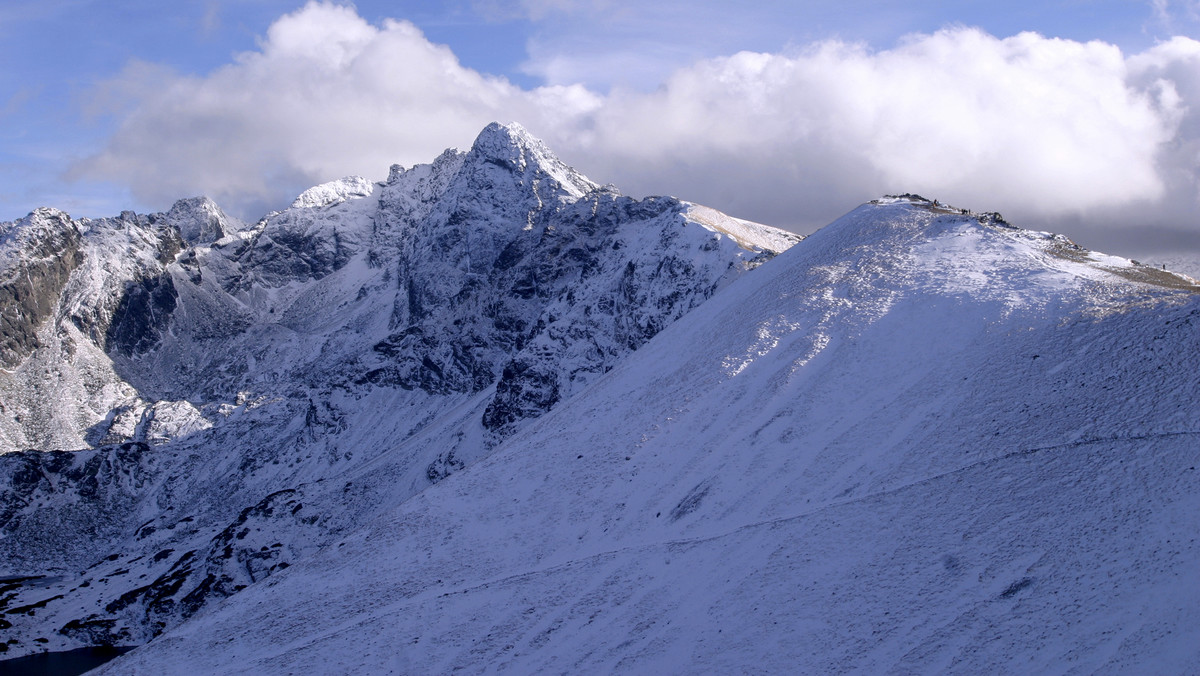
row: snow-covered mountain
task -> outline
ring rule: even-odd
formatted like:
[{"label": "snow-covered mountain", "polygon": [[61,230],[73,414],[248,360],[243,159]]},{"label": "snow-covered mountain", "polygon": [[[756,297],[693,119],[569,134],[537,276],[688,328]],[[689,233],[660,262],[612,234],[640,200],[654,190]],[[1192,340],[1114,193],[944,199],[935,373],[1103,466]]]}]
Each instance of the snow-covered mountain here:
[{"label": "snow-covered mountain", "polygon": [[[1193,280],[1080,249],[1061,236],[1013,228],[996,214],[972,214],[907,195],[867,203],[743,278],[665,329],[577,395],[501,442],[490,455],[378,515],[374,520],[105,667],[102,673],[688,673],[1192,673],[1200,659],[1200,480],[1200,376],[1200,291]],[[344,485],[352,501],[364,477],[392,470],[367,464]],[[257,515],[247,515],[246,540],[271,539]],[[263,510],[308,510],[284,495]]]},{"label": "snow-covered mountain", "polygon": [[517,125],[486,127],[468,152],[448,150],[429,165],[394,167],[384,183],[353,177],[308,189],[288,208],[247,226],[204,198],[181,200],[167,213],[80,221],[48,208],[0,228],[0,579],[0,609],[8,656],[92,644],[138,644],[315,552],[489,453],[496,445],[582,390],[680,317],[737,278],[798,241],[794,235],[670,198],[631,199],[578,174]]}]

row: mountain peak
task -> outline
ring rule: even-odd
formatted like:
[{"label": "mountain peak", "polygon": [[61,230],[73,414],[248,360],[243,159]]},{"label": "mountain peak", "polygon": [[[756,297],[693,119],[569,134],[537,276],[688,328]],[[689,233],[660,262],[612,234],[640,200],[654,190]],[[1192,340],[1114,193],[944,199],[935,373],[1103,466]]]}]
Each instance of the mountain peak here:
[{"label": "mountain peak", "polygon": [[192,245],[202,245],[214,242],[239,229],[241,223],[230,217],[211,199],[205,196],[177,200],[166,214],[166,220],[178,228],[183,238]]},{"label": "mountain peak", "polygon": [[507,124],[492,122],[483,129],[474,141],[468,155],[488,163],[502,165],[518,173],[540,172],[556,180],[568,194],[577,197],[597,188],[597,184],[563,162],[540,140],[532,135],[522,126],[514,122]]},{"label": "mountain peak", "polygon": [[1142,294],[1181,290],[1196,292],[1198,288],[1191,279],[1131,260],[1084,249],[1064,235],[1018,227],[996,212],[979,212],[909,193],[871,200],[812,234],[795,256],[804,256],[803,267],[834,265],[856,270],[855,280],[861,283],[878,270],[881,277],[861,288],[888,288],[888,295],[902,288],[941,292],[952,291],[982,302],[1001,302],[1009,307],[1055,303],[1074,294],[1097,307],[1108,307],[1115,288],[1136,289]]},{"label": "mountain peak", "polygon": [[518,147],[525,147],[529,148],[543,144],[534,137],[522,126],[514,121],[504,125],[498,122],[491,122],[483,128],[474,141],[472,149],[478,149],[482,152],[491,149]]}]

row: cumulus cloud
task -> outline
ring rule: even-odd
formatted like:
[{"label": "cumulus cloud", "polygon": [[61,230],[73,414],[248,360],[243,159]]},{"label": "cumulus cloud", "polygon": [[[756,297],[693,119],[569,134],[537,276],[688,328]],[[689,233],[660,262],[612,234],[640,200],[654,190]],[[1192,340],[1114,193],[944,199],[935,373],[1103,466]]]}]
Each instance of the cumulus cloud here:
[{"label": "cumulus cloud", "polygon": [[[132,102],[123,125],[104,151],[77,167],[79,174],[123,181],[146,203],[166,205],[176,197],[203,192],[252,218],[311,184],[354,173],[382,178],[389,163],[427,162],[446,146],[465,147],[489,120],[519,121],[593,178],[635,194],[670,193],[757,220],[806,230],[819,224],[882,192],[917,191],[975,208],[997,209],[1031,220],[1082,218],[1092,223],[1119,215],[1177,228],[1195,228],[1200,168],[1200,42],[1180,37],[1132,57],[1103,42],[1080,43],[1027,33],[1001,39],[964,26],[908,38],[892,49],[875,51],[858,44],[829,40],[784,54],[744,53],[696,62],[676,71],[652,92],[616,89],[603,95],[576,85],[528,89],[463,67],[448,48],[430,43],[415,26],[399,20],[372,26],[347,7],[314,3],[275,22],[257,50],[205,77],[183,77],[136,65],[103,88],[110,99]],[[531,2],[537,11],[553,11],[566,2]]]},{"label": "cumulus cloud", "polygon": [[272,24],[258,51],[242,54],[235,61],[203,78],[173,75],[158,67],[135,63],[97,91],[95,98],[106,105],[130,105],[121,126],[104,151],[75,166],[74,175],[126,182],[142,202],[161,205],[183,195],[204,193],[246,215],[284,204],[305,187],[347,174],[384,175],[389,164],[428,161],[449,145],[468,145],[481,128],[494,119],[520,119],[542,109],[571,117],[587,111],[594,98],[580,87],[552,87],[525,92],[506,81],[464,68],[448,48],[430,43],[413,24],[389,20],[379,27],[371,26],[349,7],[312,3]]},{"label": "cumulus cloud", "polygon": [[[1177,205],[1187,207],[1195,205],[1200,198],[1200,42],[1179,36],[1131,58],[1129,64],[1131,86],[1139,90],[1154,92],[1164,121],[1172,130],[1171,139],[1160,148],[1160,163],[1163,177]],[[1190,197],[1193,201],[1189,206],[1185,197]]]},{"label": "cumulus cloud", "polygon": [[[650,165],[666,170],[691,154],[702,158],[725,179],[745,183],[748,176],[786,192],[773,173],[814,183],[817,194],[855,189],[869,195],[882,190],[918,190],[973,204],[1014,204],[1027,213],[1055,215],[1158,200],[1166,192],[1160,161],[1169,142],[1176,141],[1183,101],[1170,78],[1183,72],[1131,82],[1129,65],[1117,48],[1100,43],[1083,44],[1025,34],[1002,40],[972,29],[956,29],[912,38],[892,51],[872,52],[861,46],[829,41],[794,55],[744,53],[700,63],[676,73],[659,91],[644,95],[613,94],[595,117],[597,146],[605,146],[605,155],[636,159],[643,170]],[[1156,62],[1177,64],[1176,55],[1162,52]]]}]

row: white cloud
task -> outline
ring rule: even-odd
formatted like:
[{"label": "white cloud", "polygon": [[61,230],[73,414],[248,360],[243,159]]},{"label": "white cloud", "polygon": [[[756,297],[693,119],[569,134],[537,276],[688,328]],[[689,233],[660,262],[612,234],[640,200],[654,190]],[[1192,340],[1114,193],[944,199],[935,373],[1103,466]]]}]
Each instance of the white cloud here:
[{"label": "white cloud", "polygon": [[[106,150],[77,168],[80,174],[124,181],[146,203],[165,205],[177,197],[203,192],[243,213],[282,204],[310,184],[353,173],[382,178],[388,164],[430,161],[446,145],[464,147],[489,120],[519,121],[597,181],[614,183],[630,194],[672,193],[747,217],[787,226],[815,226],[884,191],[918,191],[972,208],[995,209],[1027,219],[1138,217],[1165,226],[1196,228],[1200,120],[1200,43],[1181,37],[1130,58],[1111,45],[1051,39],[1028,33],[1001,40],[969,27],[913,36],[887,51],[832,40],[784,54],[746,53],[699,61],[677,70],[652,92],[617,89],[603,96],[577,85],[526,89],[463,67],[448,49],[431,43],[406,21],[370,26],[349,8],[314,3],[275,22],[257,50],[204,78],[189,78],[133,66],[102,90],[135,104]],[[531,2],[530,11],[556,12],[572,3]]]},{"label": "white cloud", "polygon": [[1186,38],[1177,37],[1129,59],[1130,83],[1135,88],[1152,93],[1158,102],[1161,116],[1173,130],[1172,138],[1160,148],[1159,169],[1168,190],[1167,205],[1183,211],[1178,216],[1196,218],[1196,208],[1200,203],[1200,42]]},{"label": "white cloud", "polygon": [[520,119],[543,107],[559,115],[574,115],[595,104],[582,88],[556,87],[525,92],[504,80],[463,68],[447,48],[432,44],[410,23],[390,20],[380,27],[370,26],[349,7],[314,2],[272,24],[258,51],[242,54],[235,62],[203,78],[168,75],[160,68],[134,63],[118,78],[103,85],[94,97],[108,107],[134,104],[105,150],[75,167],[73,175],[126,182],[141,201],[166,206],[177,197],[203,193],[246,215],[284,204],[305,187],[346,174],[385,175],[389,164],[427,162],[449,145],[468,145],[482,127],[495,119]]},{"label": "white cloud", "polygon": [[646,95],[612,95],[596,118],[598,154],[658,165],[664,170],[692,155],[724,169],[720,180],[774,182],[781,192],[790,189],[771,174],[778,169],[830,183],[833,188],[854,186],[868,195],[883,189],[928,191],[973,204],[1001,203],[1019,205],[1027,212],[1050,215],[1155,200],[1165,193],[1159,160],[1164,143],[1173,140],[1180,103],[1160,86],[1130,86],[1125,59],[1115,47],[1099,43],[1083,44],[1024,34],[1001,40],[972,29],[956,29],[913,38],[894,50],[875,53],[858,46],[829,41],[793,56],[747,53],[706,61],[676,73],[659,91]]},{"label": "white cloud", "polygon": [[1200,23],[1200,0],[1150,0],[1153,20],[1160,26],[1170,32],[1185,32],[1182,25]]}]

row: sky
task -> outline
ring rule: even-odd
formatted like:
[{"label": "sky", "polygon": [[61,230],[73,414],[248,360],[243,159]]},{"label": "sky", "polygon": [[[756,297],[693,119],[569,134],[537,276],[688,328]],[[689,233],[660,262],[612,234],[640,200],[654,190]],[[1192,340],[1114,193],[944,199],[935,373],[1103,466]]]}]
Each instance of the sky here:
[{"label": "sky", "polygon": [[314,2],[299,0],[4,0],[0,16],[0,222],[17,218],[40,206],[55,206],[79,218],[167,210],[176,199],[204,193],[245,221],[286,206],[304,188],[350,174],[382,181],[392,164],[428,163],[446,147],[466,148],[488,121],[518,122],[587,176],[634,196],[670,194],[749,219],[806,233],[883,193],[915,192],[978,211],[999,211],[1019,226],[1065,233],[1084,246],[1132,257],[1200,256],[1200,0],[1083,0],[984,2],[846,0],[839,3],[764,0],[754,3],[604,0],[493,0]]}]

